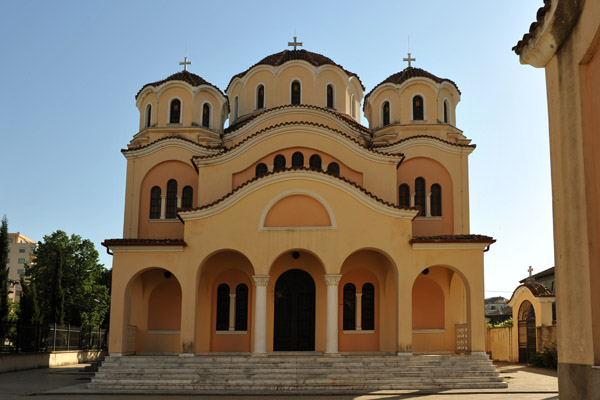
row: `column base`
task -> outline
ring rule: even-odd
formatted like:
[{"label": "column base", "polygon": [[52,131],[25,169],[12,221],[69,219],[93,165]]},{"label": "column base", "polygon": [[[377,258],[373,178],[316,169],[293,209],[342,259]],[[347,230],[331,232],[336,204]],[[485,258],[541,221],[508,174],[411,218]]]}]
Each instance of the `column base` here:
[{"label": "column base", "polygon": [[334,352],[330,353],[325,352],[324,354],[325,356],[329,356],[336,357],[341,356],[341,353],[337,352],[333,353]]},{"label": "column base", "polygon": [[600,366],[565,363],[558,363],[558,370],[559,371],[558,378],[560,400],[588,400],[597,399],[598,393],[600,393]]},{"label": "column base", "polygon": [[193,353],[181,353],[180,352],[179,357],[195,357],[195,354]]},{"label": "column base", "polygon": [[411,352],[398,352],[397,355],[400,356],[408,357],[413,356],[413,353]]},{"label": "column base", "polygon": [[259,353],[251,353],[251,356],[254,357],[267,357],[268,355],[268,353],[266,352],[263,352]]}]

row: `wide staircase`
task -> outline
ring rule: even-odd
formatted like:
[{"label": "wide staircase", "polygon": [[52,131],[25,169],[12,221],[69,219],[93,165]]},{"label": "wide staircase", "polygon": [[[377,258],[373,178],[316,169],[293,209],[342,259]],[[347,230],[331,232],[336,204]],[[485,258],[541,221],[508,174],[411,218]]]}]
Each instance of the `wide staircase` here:
[{"label": "wide staircase", "polygon": [[218,393],[288,391],[305,393],[316,392],[360,392],[378,390],[401,390],[408,389],[429,390],[456,389],[495,389],[508,387],[486,355],[426,355],[404,356],[370,354],[329,356],[313,353],[278,353],[260,357],[240,354],[198,355],[194,357],[152,356],[107,357],[87,388],[107,392],[189,392]]}]

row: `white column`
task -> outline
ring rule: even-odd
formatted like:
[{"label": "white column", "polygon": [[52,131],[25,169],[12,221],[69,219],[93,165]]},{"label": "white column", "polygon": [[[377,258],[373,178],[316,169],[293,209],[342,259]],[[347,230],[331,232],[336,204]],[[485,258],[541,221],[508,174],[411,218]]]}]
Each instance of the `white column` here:
[{"label": "white column", "polygon": [[266,315],[267,293],[266,287],[270,278],[268,275],[260,276],[254,275],[253,279],[255,283],[255,301],[254,324],[254,354],[266,354]]},{"label": "white column", "polygon": [[229,331],[234,331],[235,329],[235,314],[236,306],[235,308],[236,302],[236,295],[235,293],[233,294],[229,294],[230,299],[229,316]]},{"label": "white column", "polygon": [[362,293],[356,293],[355,313],[356,319],[355,326],[355,330],[359,331],[362,330]]},{"label": "white column", "polygon": [[338,354],[338,290],[339,282],[342,276],[343,275],[326,275],[324,276],[327,287],[327,312],[326,335],[326,354]]},{"label": "white column", "polygon": [[415,193],[413,192],[414,193],[410,193],[410,207],[414,207],[415,205]]},{"label": "white column", "polygon": [[177,195],[177,208],[181,208],[182,206],[182,197],[179,195]]},{"label": "white column", "polygon": [[161,204],[160,215],[160,219],[165,219],[166,217],[166,195],[161,195]]},{"label": "white column", "polygon": [[431,193],[427,193],[426,196],[426,205],[425,203],[426,211],[426,216],[429,217],[431,216]]}]

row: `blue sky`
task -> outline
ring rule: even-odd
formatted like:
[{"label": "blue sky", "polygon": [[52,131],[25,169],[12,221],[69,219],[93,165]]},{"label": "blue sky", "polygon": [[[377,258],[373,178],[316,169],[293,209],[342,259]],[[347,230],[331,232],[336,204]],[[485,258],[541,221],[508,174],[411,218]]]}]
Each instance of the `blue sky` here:
[{"label": "blue sky", "polygon": [[457,2],[441,1],[279,1],[192,1],[147,2],[137,1],[21,1],[0,3],[0,41],[2,86],[0,100],[0,166],[3,177],[0,195],[0,214],[7,214],[10,232],[19,231],[36,241],[58,229],[92,239],[101,255],[101,262],[110,267],[112,261],[100,244],[103,239],[122,237],[126,161],[120,152],[137,131],[139,118],[134,96],[144,84],[165,78],[179,70],[187,47],[192,66],[188,69],[224,90],[232,77],[271,53],[282,51],[295,34],[308,50],[326,55],[361,78],[367,92],[390,75],[404,69],[408,35],[415,66],[456,82],[463,95],[457,109],[457,125],[478,147],[470,157],[470,204],[471,232],[493,236],[498,240],[485,255],[486,296],[509,296],[532,264],[535,273],[554,266],[548,130],[544,71],[520,64],[511,49],[528,29],[543,1],[508,0],[503,2],[471,0]]}]

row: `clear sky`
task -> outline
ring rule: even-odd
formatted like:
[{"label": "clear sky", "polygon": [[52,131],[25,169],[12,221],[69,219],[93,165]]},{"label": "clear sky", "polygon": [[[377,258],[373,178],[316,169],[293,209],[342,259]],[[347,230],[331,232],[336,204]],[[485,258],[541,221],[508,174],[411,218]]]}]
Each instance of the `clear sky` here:
[{"label": "clear sky", "polygon": [[120,152],[137,132],[139,119],[134,96],[144,84],[160,80],[180,70],[187,43],[192,72],[224,90],[232,76],[243,71],[266,56],[284,50],[295,33],[305,49],[326,55],[348,70],[357,73],[368,91],[381,81],[406,67],[407,37],[416,66],[456,82],[463,95],[456,112],[457,126],[478,146],[469,158],[471,233],[491,235],[498,240],[485,255],[486,296],[509,296],[532,264],[535,273],[554,266],[548,131],[544,71],[521,65],[511,49],[527,30],[543,1],[508,0],[501,2],[474,0],[452,1],[172,1],[24,1],[0,2],[0,122],[0,170],[2,174],[0,214],[6,214],[11,232],[18,231],[37,241],[58,229],[92,239],[101,255],[101,262],[110,267],[112,260],[100,244],[104,239],[122,237],[126,161]]}]

